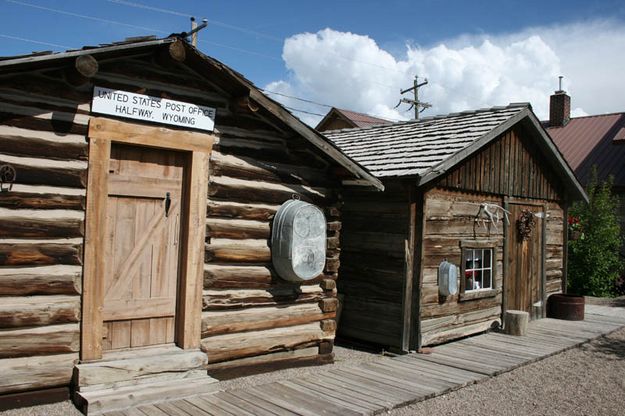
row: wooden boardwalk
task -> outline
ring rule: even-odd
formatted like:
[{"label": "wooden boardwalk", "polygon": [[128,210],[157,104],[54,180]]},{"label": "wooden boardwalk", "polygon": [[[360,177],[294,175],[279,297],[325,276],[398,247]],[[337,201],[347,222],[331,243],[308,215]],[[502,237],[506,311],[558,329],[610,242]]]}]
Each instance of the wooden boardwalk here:
[{"label": "wooden boardwalk", "polygon": [[106,413],[107,416],[151,416],[252,415],[256,416],[295,415],[313,416],[320,415],[360,415],[377,414],[393,408],[428,399],[544,358],[625,326],[625,309],[588,305],[586,309],[586,319],[581,322],[546,319],[530,322],[527,337],[517,337],[495,333],[484,334],[436,347],[432,354],[412,354],[346,367],[320,371],[316,374],[296,379],[289,379],[256,386],[204,394],[178,400],[142,406],[127,410]]}]

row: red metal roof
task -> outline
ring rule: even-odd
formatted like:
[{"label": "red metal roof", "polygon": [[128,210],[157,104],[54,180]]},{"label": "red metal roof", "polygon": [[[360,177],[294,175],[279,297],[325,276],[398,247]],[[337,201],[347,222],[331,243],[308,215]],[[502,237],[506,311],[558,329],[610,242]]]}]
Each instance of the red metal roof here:
[{"label": "red metal roof", "polygon": [[599,178],[603,180],[610,175],[614,175],[614,186],[625,188],[625,113],[614,113],[601,115],[572,118],[565,127],[546,127],[546,129],[581,182],[586,185],[589,179],[592,166],[596,164]]},{"label": "red metal roof", "polygon": [[393,122],[381,118],[370,116],[366,114],[351,111],[337,108],[336,111],[342,114],[346,118],[350,120],[359,128],[370,127],[376,125],[385,124],[389,124]]}]

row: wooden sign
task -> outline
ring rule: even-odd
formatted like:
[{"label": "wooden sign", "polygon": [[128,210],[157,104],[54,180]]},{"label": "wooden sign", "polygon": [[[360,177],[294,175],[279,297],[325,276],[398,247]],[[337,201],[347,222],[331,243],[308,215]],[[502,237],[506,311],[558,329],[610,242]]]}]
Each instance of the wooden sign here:
[{"label": "wooden sign", "polygon": [[95,86],[92,101],[92,112],[146,121],[210,131],[214,131],[214,123],[216,110],[214,108],[168,99]]}]

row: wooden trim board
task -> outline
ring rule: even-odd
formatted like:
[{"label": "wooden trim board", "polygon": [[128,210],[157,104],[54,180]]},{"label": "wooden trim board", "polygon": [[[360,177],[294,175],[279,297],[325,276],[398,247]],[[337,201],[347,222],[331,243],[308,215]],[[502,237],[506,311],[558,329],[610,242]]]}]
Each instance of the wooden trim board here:
[{"label": "wooden trim board", "polygon": [[201,333],[201,308],[203,273],[205,218],[209,171],[208,163],[214,140],[214,135],[155,127],[103,118],[91,118],[89,125],[89,156],[83,279],[83,292],[80,361],[86,361],[102,359],[102,332],[103,322],[102,307],[104,295],[102,285],[106,264],[105,248],[106,210],[108,191],[108,171],[112,142],[189,152],[189,162],[186,167],[184,188],[186,197],[181,213],[185,219],[182,235],[181,271],[179,281],[176,330],[176,342],[180,348],[199,348]]}]

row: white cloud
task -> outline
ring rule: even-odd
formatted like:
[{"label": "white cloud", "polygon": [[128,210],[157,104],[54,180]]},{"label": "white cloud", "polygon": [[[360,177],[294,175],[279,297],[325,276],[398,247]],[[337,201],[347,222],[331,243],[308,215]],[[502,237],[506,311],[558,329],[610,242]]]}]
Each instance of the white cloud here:
[{"label": "white cloud", "polygon": [[[428,47],[407,45],[404,57],[395,57],[378,46],[375,41],[367,36],[325,29],[315,33],[303,33],[288,38],[284,43],[283,58],[290,73],[290,79],[273,82],[266,89],[330,104],[339,107],[395,119],[409,118],[412,112],[405,112],[406,105],[393,109],[400,97],[399,90],[411,86],[415,74],[429,79],[429,84],[420,91],[421,99],[432,103],[432,107],[423,114],[431,115],[507,104],[511,102],[530,102],[540,119],[548,118],[548,96],[557,88],[557,75],[565,75],[564,87],[572,96],[573,115],[578,115],[625,110],[625,85],[620,78],[625,59],[618,51],[625,50],[625,29],[613,22],[596,21],[590,23],[527,29],[518,33],[495,36],[463,36]],[[329,109],[285,98],[275,97],[289,106],[324,114]],[[314,125],[321,117],[296,113],[307,122]]]}]

